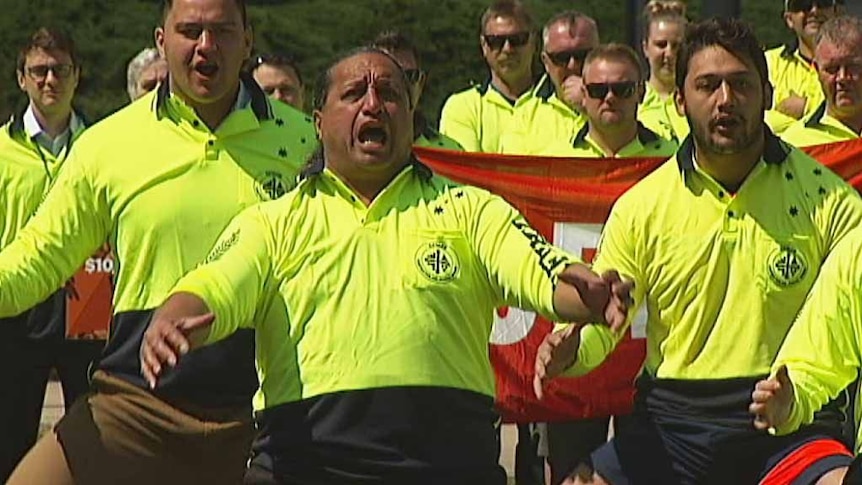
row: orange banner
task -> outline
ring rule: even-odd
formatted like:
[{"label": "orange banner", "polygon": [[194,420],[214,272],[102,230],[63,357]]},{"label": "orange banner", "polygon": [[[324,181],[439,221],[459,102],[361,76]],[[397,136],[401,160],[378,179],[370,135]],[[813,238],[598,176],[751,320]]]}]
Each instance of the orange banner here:
[{"label": "orange banner", "polygon": [[107,243],[100,251],[88,259],[85,264],[68,283],[66,289],[66,334],[68,339],[106,339],[108,335],[112,313],[112,296],[114,260]]}]

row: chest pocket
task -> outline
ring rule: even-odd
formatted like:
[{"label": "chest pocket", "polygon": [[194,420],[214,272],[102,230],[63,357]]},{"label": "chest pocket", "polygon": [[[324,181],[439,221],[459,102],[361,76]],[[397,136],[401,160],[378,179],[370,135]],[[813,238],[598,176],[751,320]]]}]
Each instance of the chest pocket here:
[{"label": "chest pocket", "polygon": [[473,256],[466,238],[459,230],[423,230],[410,230],[400,237],[399,246],[401,277],[397,284],[407,288],[459,288],[467,280],[466,275],[471,270],[473,263]]}]

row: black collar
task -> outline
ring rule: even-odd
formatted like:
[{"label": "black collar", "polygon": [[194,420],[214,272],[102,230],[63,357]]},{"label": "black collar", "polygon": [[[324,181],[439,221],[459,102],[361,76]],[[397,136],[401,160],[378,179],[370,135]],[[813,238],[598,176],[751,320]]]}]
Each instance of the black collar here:
[{"label": "black collar", "polygon": [[819,124],[826,112],[826,103],[827,102],[823,101],[805,123],[805,127],[812,127]]},{"label": "black collar", "polygon": [[555,89],[551,79],[549,75],[544,77],[544,78],[536,90],[536,96],[540,98],[543,102],[547,102],[555,93]]},{"label": "black collar", "polygon": [[[274,118],[270,101],[259,85],[255,82],[250,74],[243,72],[240,75],[240,81],[250,95],[252,111],[260,122]],[[170,93],[169,88],[169,79],[167,79],[159,85],[155,100],[155,111],[159,117],[162,109]]]},{"label": "black collar", "polygon": [[[764,126],[764,149],[762,157],[767,164],[780,165],[786,161],[791,150],[790,146],[781,140],[766,126]],[[694,170],[694,146],[691,133],[683,141],[678,150],[676,156],[677,163],[680,171],[683,173],[687,171]]]},{"label": "black collar", "polygon": [[[799,49],[799,42],[797,38],[795,38],[790,42],[786,43],[780,55],[784,58],[792,58],[796,54]],[[814,61],[803,56],[800,51],[799,56],[810,64]]]},{"label": "black collar", "polygon": [[[638,121],[637,124],[637,137],[640,143],[644,145],[658,141],[661,138],[655,133]],[[583,142],[584,142],[589,130],[589,123],[586,123],[581,129],[574,138],[572,145],[574,147]]]}]

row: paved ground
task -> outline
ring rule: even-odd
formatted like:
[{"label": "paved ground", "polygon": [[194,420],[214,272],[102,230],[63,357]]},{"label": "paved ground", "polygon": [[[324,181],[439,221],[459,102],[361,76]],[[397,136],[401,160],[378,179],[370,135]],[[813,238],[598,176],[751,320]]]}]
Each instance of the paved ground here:
[{"label": "paved ground", "polygon": [[[61,389],[59,383],[55,381],[51,381],[48,386],[43,409],[41,430],[44,432],[48,430],[62,417],[64,410],[63,398]],[[514,449],[517,436],[517,431],[515,427],[511,425],[505,425],[502,434],[503,450],[501,458],[501,463],[511,478],[514,474]],[[510,484],[515,482],[510,479]]]}]

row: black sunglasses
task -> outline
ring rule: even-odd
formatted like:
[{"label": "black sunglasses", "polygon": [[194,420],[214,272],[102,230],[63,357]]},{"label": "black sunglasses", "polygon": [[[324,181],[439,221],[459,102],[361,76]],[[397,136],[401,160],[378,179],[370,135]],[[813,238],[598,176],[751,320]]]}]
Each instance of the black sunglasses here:
[{"label": "black sunglasses", "polygon": [[625,82],[605,83],[590,83],[585,85],[586,90],[589,97],[595,99],[604,99],[610,91],[617,97],[624,99],[631,97],[634,93],[637,85],[637,83],[633,81],[623,81]]},{"label": "black sunglasses", "polygon": [[410,84],[415,85],[424,77],[425,73],[422,69],[405,69],[404,72],[405,77]]},{"label": "black sunglasses", "polygon": [[821,9],[834,7],[836,4],[835,0],[788,0],[786,10],[792,12],[808,12],[815,6]]},{"label": "black sunglasses", "polygon": [[591,49],[576,49],[557,52],[545,52],[545,53],[549,59],[554,65],[562,67],[568,65],[571,59],[575,60],[576,64],[583,64],[586,58],[591,51]]},{"label": "black sunglasses", "polygon": [[483,37],[488,46],[493,50],[501,50],[507,41],[512,48],[522,47],[527,44],[530,38],[530,32],[521,32],[519,33],[504,35],[496,35],[484,34]]}]

